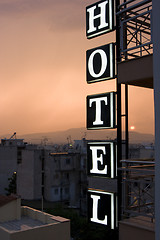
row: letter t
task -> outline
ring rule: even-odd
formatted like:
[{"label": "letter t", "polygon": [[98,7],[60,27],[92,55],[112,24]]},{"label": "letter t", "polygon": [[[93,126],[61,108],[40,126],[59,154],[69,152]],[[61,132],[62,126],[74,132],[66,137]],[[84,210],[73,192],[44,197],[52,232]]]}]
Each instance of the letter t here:
[{"label": "letter t", "polygon": [[103,97],[99,98],[96,98],[90,99],[89,103],[89,107],[91,107],[93,102],[97,103],[96,104],[96,111],[95,122],[94,120],[93,125],[103,125],[103,121],[101,119],[101,102],[104,101],[106,106],[107,104],[107,97]]}]

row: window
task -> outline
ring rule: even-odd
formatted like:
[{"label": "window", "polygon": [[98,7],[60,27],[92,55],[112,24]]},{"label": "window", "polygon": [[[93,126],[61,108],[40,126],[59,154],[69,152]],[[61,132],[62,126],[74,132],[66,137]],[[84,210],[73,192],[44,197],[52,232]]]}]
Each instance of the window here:
[{"label": "window", "polygon": [[67,165],[70,164],[70,158],[68,158],[67,157],[66,162]]},{"label": "window", "polygon": [[67,188],[69,187],[65,188],[65,194],[68,195],[69,193],[69,188]]},{"label": "window", "polygon": [[69,180],[69,173],[66,173],[66,179]]},{"label": "window", "polygon": [[55,195],[58,195],[59,189],[57,187],[54,191]]},{"label": "window", "polygon": [[58,179],[59,179],[59,174],[58,173],[54,174],[53,179],[53,180]]},{"label": "window", "polygon": [[22,162],[22,153],[21,149],[17,149],[17,164],[23,163]]}]

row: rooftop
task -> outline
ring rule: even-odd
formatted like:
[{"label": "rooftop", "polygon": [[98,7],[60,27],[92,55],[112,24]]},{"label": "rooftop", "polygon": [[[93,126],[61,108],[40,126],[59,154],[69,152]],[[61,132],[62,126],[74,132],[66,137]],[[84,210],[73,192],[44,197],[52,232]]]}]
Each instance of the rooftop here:
[{"label": "rooftop", "polygon": [[47,224],[41,222],[41,221],[33,219],[27,216],[22,216],[20,220],[14,220],[6,222],[0,223],[0,227],[2,227],[6,230],[10,232],[23,231],[37,227],[43,226]]},{"label": "rooftop", "polygon": [[7,239],[14,240],[21,240],[26,239],[33,240],[37,239],[42,240],[46,239],[47,240],[52,240],[54,237],[54,240],[69,240],[70,238],[70,220],[58,216],[54,216],[26,206],[23,206],[20,208],[21,214],[20,218],[13,218],[13,220],[7,218],[7,220],[5,219],[0,222],[0,239],[5,240],[9,240]]}]

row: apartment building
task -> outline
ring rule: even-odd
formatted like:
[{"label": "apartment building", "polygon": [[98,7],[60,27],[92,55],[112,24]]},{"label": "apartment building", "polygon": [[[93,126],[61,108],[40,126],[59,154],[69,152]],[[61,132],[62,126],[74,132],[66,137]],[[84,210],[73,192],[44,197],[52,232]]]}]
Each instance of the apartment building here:
[{"label": "apartment building", "polygon": [[86,163],[86,143],[85,139],[75,142],[75,145],[69,148],[66,152],[62,152],[63,148],[56,152],[54,148],[47,146],[41,146],[24,143],[23,139],[2,139],[0,147],[0,183],[0,194],[6,194],[5,188],[8,188],[9,182],[8,178],[12,177],[13,173],[16,173],[17,189],[17,194],[21,196],[22,199],[29,200],[39,200],[43,198],[47,201],[67,203],[70,207],[80,208],[85,215],[86,213],[86,192],[87,186]]},{"label": "apartment building", "polygon": [[25,144],[23,141],[23,139],[3,139],[1,140],[0,149],[0,194],[6,194],[5,188],[7,188],[9,183],[8,178],[12,177],[13,173],[17,171],[17,164],[21,157],[21,149],[23,149],[25,148]]},{"label": "apartment building", "polygon": [[51,150],[41,149],[35,149],[27,147],[26,149],[22,150],[21,154],[22,158],[21,162],[17,165],[17,192],[21,197],[23,199],[30,200],[41,199],[43,195],[44,200],[55,202],[63,202],[67,204],[71,207],[81,208],[86,209],[86,192],[87,186],[86,163],[86,159],[84,158],[84,154],[81,153],[78,148],[76,149],[73,148],[68,150],[68,152],[52,152]]}]

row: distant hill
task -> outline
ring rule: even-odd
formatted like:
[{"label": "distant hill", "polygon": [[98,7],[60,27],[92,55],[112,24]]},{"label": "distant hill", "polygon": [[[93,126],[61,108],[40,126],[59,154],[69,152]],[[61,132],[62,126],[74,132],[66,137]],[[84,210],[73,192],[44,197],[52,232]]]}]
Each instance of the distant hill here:
[{"label": "distant hill", "polygon": [[[46,141],[46,143],[51,144],[64,144],[68,142],[66,138],[70,138],[72,141],[81,139],[85,137],[86,139],[91,140],[104,140],[115,139],[116,137],[116,130],[109,129],[105,130],[88,130],[85,128],[72,128],[65,131],[50,132],[38,133],[22,135],[17,135],[17,138],[22,138],[27,142],[38,144],[39,144],[43,141]],[[130,143],[153,143],[154,141],[154,136],[151,134],[145,134],[131,131],[129,134]],[[8,133],[5,137],[4,135],[0,138],[4,138],[4,137],[8,138],[9,137]]]}]

